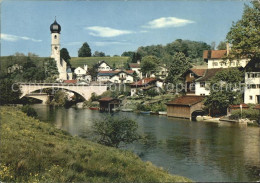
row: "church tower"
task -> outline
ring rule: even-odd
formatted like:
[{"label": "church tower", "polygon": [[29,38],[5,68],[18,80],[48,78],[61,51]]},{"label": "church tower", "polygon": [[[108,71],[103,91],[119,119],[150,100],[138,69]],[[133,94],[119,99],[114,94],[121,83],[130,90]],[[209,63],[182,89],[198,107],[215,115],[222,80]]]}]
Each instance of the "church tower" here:
[{"label": "church tower", "polygon": [[67,71],[66,73],[67,68],[67,64],[60,56],[60,36],[61,26],[56,22],[56,18],[54,22],[54,23],[50,25],[51,37],[51,58],[53,58],[55,59],[59,74],[59,79],[62,80],[67,80]]}]

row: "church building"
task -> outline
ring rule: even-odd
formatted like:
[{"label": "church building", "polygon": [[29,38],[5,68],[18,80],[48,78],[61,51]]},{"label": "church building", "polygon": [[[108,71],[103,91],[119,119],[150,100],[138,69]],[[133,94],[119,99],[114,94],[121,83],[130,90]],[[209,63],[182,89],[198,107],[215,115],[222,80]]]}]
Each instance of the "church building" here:
[{"label": "church building", "polygon": [[62,81],[65,80],[72,79],[70,75],[67,72],[67,64],[65,60],[60,57],[60,36],[61,26],[56,22],[56,18],[54,22],[54,23],[50,25],[51,37],[51,58],[53,58],[55,59],[59,74],[59,78],[58,79]]}]

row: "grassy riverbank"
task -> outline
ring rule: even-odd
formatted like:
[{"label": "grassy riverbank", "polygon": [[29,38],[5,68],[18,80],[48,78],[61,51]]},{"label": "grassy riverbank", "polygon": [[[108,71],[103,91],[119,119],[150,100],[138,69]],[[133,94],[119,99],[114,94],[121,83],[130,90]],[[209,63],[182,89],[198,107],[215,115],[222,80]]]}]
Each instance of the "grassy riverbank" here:
[{"label": "grassy riverbank", "polygon": [[15,107],[1,107],[1,158],[0,181],[7,182],[19,182],[23,181],[32,182],[109,182],[178,182],[189,181],[189,179],[183,177],[170,175],[165,171],[156,167],[149,162],[142,162],[139,157],[130,152],[103,146],[77,137],[73,137],[67,133],[56,128],[51,125],[27,116]]}]

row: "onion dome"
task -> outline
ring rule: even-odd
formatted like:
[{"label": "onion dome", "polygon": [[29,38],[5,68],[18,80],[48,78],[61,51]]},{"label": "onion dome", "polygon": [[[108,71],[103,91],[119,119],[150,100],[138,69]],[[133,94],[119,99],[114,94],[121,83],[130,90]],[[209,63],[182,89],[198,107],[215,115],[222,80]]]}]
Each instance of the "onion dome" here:
[{"label": "onion dome", "polygon": [[61,26],[56,22],[56,18],[54,22],[54,23],[50,25],[50,29],[51,33],[60,33],[61,29]]}]

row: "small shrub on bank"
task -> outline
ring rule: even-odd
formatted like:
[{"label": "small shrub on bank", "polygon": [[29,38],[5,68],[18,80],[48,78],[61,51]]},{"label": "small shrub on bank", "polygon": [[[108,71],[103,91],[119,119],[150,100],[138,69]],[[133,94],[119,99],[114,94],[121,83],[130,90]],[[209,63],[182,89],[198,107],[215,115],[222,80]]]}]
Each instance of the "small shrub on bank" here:
[{"label": "small shrub on bank", "polygon": [[26,116],[35,117],[35,119],[38,115],[34,108],[33,108],[28,105],[26,105],[21,108],[22,112],[26,113],[28,115]]},{"label": "small shrub on bank", "polygon": [[[255,109],[244,109],[242,112],[242,118],[247,118],[251,120],[257,120],[259,117],[259,111]],[[232,111],[230,118],[231,119],[237,119],[241,118],[241,111],[239,110],[234,110],[236,111]]]}]

